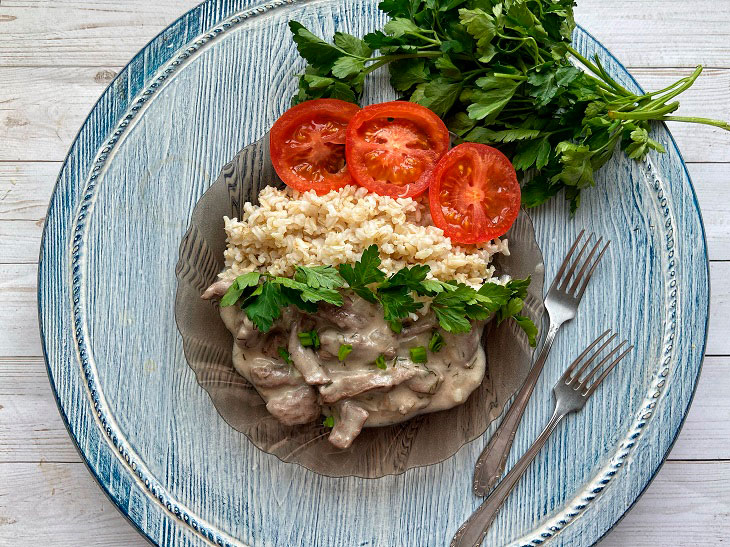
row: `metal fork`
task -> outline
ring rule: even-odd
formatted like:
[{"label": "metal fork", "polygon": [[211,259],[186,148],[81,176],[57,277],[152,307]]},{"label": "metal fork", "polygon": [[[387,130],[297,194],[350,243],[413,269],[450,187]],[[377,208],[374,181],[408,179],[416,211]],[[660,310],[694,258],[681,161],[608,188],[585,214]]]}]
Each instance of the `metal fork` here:
[{"label": "metal fork", "polygon": [[542,348],[525,381],[501,423],[480,455],[475,465],[473,488],[475,495],[484,496],[488,493],[503,473],[508,455],[527,404],[545,363],[556,335],[562,324],[574,318],[581,300],[588,284],[610,241],[606,242],[601,249],[603,238],[599,238],[583,261],[583,257],[594,235],[590,234],[586,239],[575,258],[573,256],[580,243],[585,231],[582,230],[567,254],[546,296],[544,304],[550,320],[550,324]]},{"label": "metal fork", "polygon": [[[564,417],[583,408],[587,400],[611,371],[634,347],[630,346],[615,357],[627,342],[623,341],[606,355],[599,363],[586,373],[589,366],[611,343],[618,335],[613,333],[589,358],[590,351],[611,332],[610,328],[588,346],[566,370],[553,388],[553,394],[555,403],[553,415],[544,429],[531,446],[471,517],[459,528],[451,542],[451,547],[478,547],[484,538],[499,509],[532,461],[545,444],[549,436]],[[596,380],[591,383],[591,379],[603,369]]]}]

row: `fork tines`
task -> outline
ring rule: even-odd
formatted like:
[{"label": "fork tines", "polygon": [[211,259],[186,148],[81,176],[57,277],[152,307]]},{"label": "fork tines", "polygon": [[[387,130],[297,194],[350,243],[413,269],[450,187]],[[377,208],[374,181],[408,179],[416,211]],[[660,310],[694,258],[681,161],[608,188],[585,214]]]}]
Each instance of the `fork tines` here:
[{"label": "fork tines", "polygon": [[576,298],[580,299],[585,291],[589,281],[610,243],[609,239],[604,243],[603,237],[599,238],[592,246],[585,259],[583,257],[595,237],[593,233],[589,234],[575,257],[573,257],[586,231],[582,230],[571,247],[556,276],[552,286],[557,289]]},{"label": "fork tines", "polygon": [[[573,387],[587,397],[591,395],[597,387],[623,358],[633,349],[633,345],[621,350],[628,342],[624,340],[610,351],[594,366],[589,370],[590,365],[610,346],[619,334],[615,333],[610,336],[591,354],[592,350],[607,336],[611,333],[611,328],[603,333],[590,344],[566,370],[561,379],[568,385]],[[602,371],[595,381],[591,382],[592,378],[602,370]]]}]

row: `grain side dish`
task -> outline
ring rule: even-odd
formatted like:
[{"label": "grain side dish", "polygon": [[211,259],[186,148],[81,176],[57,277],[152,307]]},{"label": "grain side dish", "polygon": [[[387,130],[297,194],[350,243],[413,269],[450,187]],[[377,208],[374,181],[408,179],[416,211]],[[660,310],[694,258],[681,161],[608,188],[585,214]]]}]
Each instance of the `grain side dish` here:
[{"label": "grain side dish", "polygon": [[432,225],[428,208],[411,198],[394,198],[370,193],[364,188],[347,186],[319,197],[311,190],[303,193],[267,187],[260,192],[258,206],[246,202],[241,220],[225,218],[227,248],[224,254],[226,269],[220,276],[225,280],[231,280],[240,275],[264,267],[273,275],[292,276],[297,265],[333,265],[357,260],[368,246],[375,244],[379,246],[382,270],[391,275],[405,266],[425,264],[431,268],[427,277],[445,281],[453,279],[477,287],[492,278],[494,270],[489,264],[494,253],[509,253],[507,240],[497,238],[482,244],[465,246],[453,245],[440,229]]}]

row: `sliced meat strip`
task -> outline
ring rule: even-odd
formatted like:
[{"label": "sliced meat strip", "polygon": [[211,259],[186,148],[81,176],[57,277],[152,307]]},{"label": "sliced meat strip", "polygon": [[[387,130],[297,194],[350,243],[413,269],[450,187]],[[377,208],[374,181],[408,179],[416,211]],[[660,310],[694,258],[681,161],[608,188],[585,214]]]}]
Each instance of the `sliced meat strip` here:
[{"label": "sliced meat strip", "polygon": [[212,284],[205,290],[201,296],[201,298],[205,299],[209,299],[220,298],[224,295],[233,282],[232,280],[226,280],[220,279]]},{"label": "sliced meat strip", "polygon": [[339,307],[329,304],[320,304],[318,310],[314,315],[314,317],[330,323],[342,329],[359,329],[363,327],[367,324],[367,318],[363,314],[358,312],[351,297],[343,296],[343,305]]},{"label": "sliced meat strip", "polygon": [[330,404],[346,398],[350,398],[374,389],[387,389],[402,383],[413,377],[416,373],[415,368],[393,367],[385,371],[363,371],[350,373],[336,377],[330,384],[319,387],[322,400],[325,404]]},{"label": "sliced meat strip", "polygon": [[417,393],[430,394],[435,394],[443,381],[443,375],[437,372],[424,367],[414,367],[416,372],[413,377],[406,381],[405,384],[408,388]]},{"label": "sliced meat strip", "polygon": [[289,344],[288,350],[295,367],[301,373],[308,384],[317,385],[327,384],[331,382],[331,378],[327,375],[315,353],[311,350],[302,346],[298,337],[298,324],[295,324],[290,333]]},{"label": "sliced meat strip", "polygon": [[341,344],[348,344],[352,346],[353,356],[361,361],[374,362],[381,354],[387,359],[391,359],[397,355],[397,339],[393,333],[386,324],[382,323],[379,328],[365,329],[361,332],[355,331],[342,332],[335,329],[326,329],[319,333],[322,350],[336,356]]},{"label": "sliced meat strip", "polygon": [[367,411],[350,401],[346,401],[339,406],[339,419],[335,421],[335,424],[328,438],[329,442],[338,448],[345,449],[349,447],[360,432],[369,415]]},{"label": "sliced meat strip", "polygon": [[269,399],[266,405],[267,411],[285,425],[295,425],[308,423],[318,418],[321,414],[321,408],[317,400],[317,396],[315,391],[311,386],[304,385],[295,389],[285,391],[281,396]]},{"label": "sliced meat strip", "polygon": [[241,315],[241,320],[235,333],[236,344],[242,348],[251,348],[259,346],[264,336],[243,312]]},{"label": "sliced meat strip", "polygon": [[304,380],[300,374],[292,367],[288,365],[264,359],[257,359],[261,364],[252,365],[249,371],[250,379],[255,387],[268,388],[275,388],[285,386],[295,386],[304,384]]},{"label": "sliced meat strip", "polygon": [[401,338],[405,338],[427,332],[435,329],[438,325],[435,315],[431,313],[415,322],[409,324],[405,324],[401,332]]},{"label": "sliced meat strip", "polygon": [[446,335],[446,342],[445,346],[438,355],[446,362],[452,363],[457,366],[463,368],[470,368],[473,366],[481,344],[481,333],[483,329],[483,322],[478,322],[474,324],[470,333],[461,335]]}]

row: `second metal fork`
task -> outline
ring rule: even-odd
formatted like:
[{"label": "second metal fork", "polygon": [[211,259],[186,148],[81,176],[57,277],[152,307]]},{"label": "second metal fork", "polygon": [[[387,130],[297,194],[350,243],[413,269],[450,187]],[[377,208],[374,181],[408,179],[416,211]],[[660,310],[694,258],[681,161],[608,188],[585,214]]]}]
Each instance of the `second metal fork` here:
[{"label": "second metal fork", "polygon": [[618,363],[632,350],[633,346],[623,349],[626,343],[622,342],[607,354],[589,370],[590,366],[618,335],[613,333],[589,358],[590,353],[611,331],[607,330],[588,346],[567,369],[555,385],[553,391],[555,405],[553,415],[542,432],[527,451],[475,512],[458,530],[451,543],[451,547],[476,547],[480,545],[504,501],[532,462],[560,421],[572,412],[576,412],[583,408],[587,400]]},{"label": "second metal fork", "polygon": [[502,421],[475,464],[473,491],[477,496],[485,496],[502,474],[522,416],[545,363],[556,335],[562,324],[574,318],[589,281],[610,242],[603,243],[603,238],[599,238],[589,251],[587,257],[582,261],[592,239],[592,234],[586,239],[577,255],[573,258],[585,231],[581,231],[566,256],[547,294],[544,304],[550,320],[550,325],[541,350],[524,383]]}]

